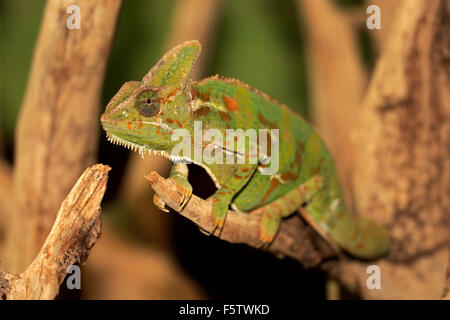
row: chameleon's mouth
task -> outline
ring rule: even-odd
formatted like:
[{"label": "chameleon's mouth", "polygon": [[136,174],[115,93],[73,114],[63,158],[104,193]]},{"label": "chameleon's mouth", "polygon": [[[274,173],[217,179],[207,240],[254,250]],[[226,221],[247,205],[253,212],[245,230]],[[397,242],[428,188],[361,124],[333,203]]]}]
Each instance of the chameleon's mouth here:
[{"label": "chameleon's mouth", "polygon": [[198,163],[189,158],[177,156],[175,156],[166,151],[160,150],[154,150],[149,148],[145,146],[141,146],[134,143],[118,137],[112,134],[107,132],[107,140],[112,143],[126,148],[139,153],[143,159],[146,152],[150,154],[162,156],[174,162],[179,162],[186,161],[194,163],[204,168],[213,181],[217,188],[220,188],[220,184],[218,180],[212,172],[207,166],[202,163]]},{"label": "chameleon's mouth", "polygon": [[107,140],[112,143],[126,148],[135,152],[138,152],[143,159],[146,152],[150,154],[158,155],[163,156],[171,160],[172,161],[182,161],[184,157],[181,157],[173,155],[166,151],[162,150],[157,150],[151,149],[145,146],[138,145],[134,143],[124,139],[118,137],[110,133],[107,133]]}]

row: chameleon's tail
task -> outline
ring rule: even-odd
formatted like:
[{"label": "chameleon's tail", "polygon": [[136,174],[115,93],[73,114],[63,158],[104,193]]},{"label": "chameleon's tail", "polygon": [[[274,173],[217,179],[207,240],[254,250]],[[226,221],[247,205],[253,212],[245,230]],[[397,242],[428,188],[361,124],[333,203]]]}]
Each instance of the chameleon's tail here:
[{"label": "chameleon's tail", "polygon": [[355,257],[370,260],[378,258],[384,255],[388,252],[390,245],[390,238],[387,230],[377,225],[372,221],[362,218],[357,218],[344,210],[338,215],[328,215],[327,219],[315,212],[314,208],[308,208],[307,210],[303,209],[299,210],[302,216],[332,245],[336,245]]},{"label": "chameleon's tail", "polygon": [[336,226],[335,230],[330,230],[331,235],[342,248],[354,256],[364,259],[375,259],[384,255],[388,252],[390,245],[390,241],[388,231],[369,220],[362,218],[349,217],[352,221],[347,226],[347,230],[341,230]]}]

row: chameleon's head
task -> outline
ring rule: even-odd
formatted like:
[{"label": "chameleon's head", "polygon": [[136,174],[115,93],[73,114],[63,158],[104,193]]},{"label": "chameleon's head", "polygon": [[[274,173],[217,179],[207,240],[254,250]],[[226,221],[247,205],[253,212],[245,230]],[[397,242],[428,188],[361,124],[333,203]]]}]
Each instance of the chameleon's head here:
[{"label": "chameleon's head", "polygon": [[183,43],[172,49],[162,57],[156,65],[145,75],[141,81],[131,81],[124,84],[108,104],[105,111],[101,117],[101,122],[109,140],[135,150],[139,150],[142,155],[146,150],[161,151],[169,151],[180,141],[172,141],[171,136],[175,129],[192,127],[192,121],[191,99],[189,87],[191,72],[202,47],[198,41],[192,40]]}]

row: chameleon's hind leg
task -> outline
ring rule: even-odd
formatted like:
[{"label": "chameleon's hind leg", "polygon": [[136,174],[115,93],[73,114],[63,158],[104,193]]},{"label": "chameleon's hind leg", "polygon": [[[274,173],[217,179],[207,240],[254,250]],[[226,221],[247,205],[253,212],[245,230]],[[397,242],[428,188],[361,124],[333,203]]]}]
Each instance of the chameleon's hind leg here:
[{"label": "chameleon's hind leg", "polygon": [[[186,204],[190,198],[192,194],[192,187],[188,181],[188,168],[186,163],[176,163],[172,165],[168,181],[169,180],[173,181],[176,185],[177,191],[182,196],[182,200],[180,204],[181,210]],[[168,210],[165,206],[164,201],[155,193],[153,197],[153,202],[159,209],[163,211],[168,212]]]},{"label": "chameleon's hind leg", "polygon": [[250,212],[250,214],[257,214],[261,215],[260,233],[259,236],[263,246],[268,245],[272,242],[280,226],[281,219],[289,216],[290,215],[305,203],[309,201],[316,192],[323,188],[324,181],[321,177],[316,175],[288,193],[284,196],[262,207]]}]

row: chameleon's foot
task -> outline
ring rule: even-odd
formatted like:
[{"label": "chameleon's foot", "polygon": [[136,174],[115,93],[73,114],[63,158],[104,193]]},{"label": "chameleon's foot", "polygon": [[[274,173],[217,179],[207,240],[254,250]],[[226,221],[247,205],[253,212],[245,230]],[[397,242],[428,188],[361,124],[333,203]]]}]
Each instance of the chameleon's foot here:
[{"label": "chameleon's foot", "polygon": [[[185,178],[181,176],[177,175],[169,178],[167,179],[169,180],[175,184],[177,192],[178,192],[181,197],[180,208],[180,210],[184,208],[184,207],[192,196],[192,187],[189,183],[186,178]],[[163,200],[156,194],[154,194],[153,201],[156,206],[161,210],[166,212],[170,212],[165,208],[165,204]]]},{"label": "chameleon's foot", "polygon": [[270,210],[266,210],[269,208],[266,208],[262,214],[260,227],[259,234],[259,238],[262,243],[262,247],[265,248],[269,246],[275,237],[279,229],[281,221],[281,218],[279,214]]},{"label": "chameleon's foot", "polygon": [[180,203],[180,209],[183,209],[184,207],[192,196],[192,187],[189,183],[187,179],[185,177],[178,175],[176,175],[171,177],[168,179],[172,181],[176,184],[177,190],[177,192],[181,195],[182,199]]},{"label": "chameleon's foot", "polygon": [[160,210],[165,212],[169,212],[170,211],[166,208],[165,207],[165,202],[155,193],[153,197],[153,202]]},{"label": "chameleon's foot", "polygon": [[215,195],[213,195],[207,199],[212,203],[212,212],[213,234],[216,229],[220,230],[219,231],[219,235],[223,227],[226,215],[228,211],[229,203],[228,201]]}]

